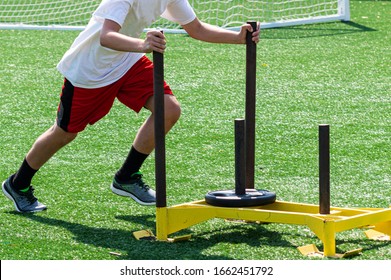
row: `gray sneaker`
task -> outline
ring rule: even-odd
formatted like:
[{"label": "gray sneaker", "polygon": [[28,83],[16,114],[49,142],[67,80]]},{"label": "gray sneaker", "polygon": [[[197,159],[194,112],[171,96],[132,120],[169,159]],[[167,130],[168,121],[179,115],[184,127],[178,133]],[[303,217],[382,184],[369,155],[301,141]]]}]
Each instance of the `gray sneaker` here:
[{"label": "gray sneaker", "polygon": [[6,197],[13,201],[15,207],[17,211],[22,213],[29,212],[37,212],[42,211],[48,209],[45,205],[39,202],[33,193],[34,189],[31,185],[27,192],[23,192],[13,189],[11,185],[12,183],[11,181],[14,175],[12,175],[6,180],[2,184],[2,190]]},{"label": "gray sneaker", "polygon": [[120,183],[114,178],[111,185],[111,189],[114,193],[118,195],[130,197],[140,204],[147,206],[152,206],[156,204],[156,194],[154,190],[153,190],[147,185],[143,182],[142,178],[142,174],[138,172],[134,176],[133,174],[133,179],[128,182],[124,183]]}]

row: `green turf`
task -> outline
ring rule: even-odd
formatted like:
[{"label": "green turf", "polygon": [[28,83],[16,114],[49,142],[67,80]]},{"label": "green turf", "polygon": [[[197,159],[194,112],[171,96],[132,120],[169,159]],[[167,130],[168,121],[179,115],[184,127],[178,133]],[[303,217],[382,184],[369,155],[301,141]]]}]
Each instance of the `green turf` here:
[{"label": "green turf", "polygon": [[[332,23],[264,30],[258,49],[257,132],[256,139],[256,187],[275,191],[279,200],[317,204],[318,198],[317,127],[321,122],[331,125],[331,201],[333,206],[354,207],[388,207],[391,203],[390,127],[391,97],[390,1],[351,1],[351,23]],[[57,154],[39,171],[33,182],[39,199],[49,207],[47,211],[33,215],[16,214],[9,200],[0,195],[0,259],[282,259],[304,259],[295,247],[314,243],[322,249],[322,243],[306,227],[275,224],[262,225],[229,223],[216,219],[191,227],[183,232],[193,234],[190,241],[176,244],[136,241],[132,236],[132,231],[155,228],[155,208],[139,206],[128,199],[112,194],[109,188],[113,174],[120,166],[139,126],[148,114],[144,111],[137,115],[116,102],[110,114],[99,123],[89,128],[72,143]],[[166,77],[183,107],[182,118],[167,137],[168,205],[202,199],[209,190],[234,188],[234,162],[233,119],[244,116],[244,95],[245,47],[236,45],[215,45],[198,42],[183,35],[168,35],[168,47],[166,55]],[[50,31],[0,31],[0,121],[1,133],[0,179],[4,179],[17,169],[34,140],[54,122],[62,78],[54,67],[72,42],[78,32]],[[357,229],[337,234],[337,250],[342,251],[363,247],[363,254],[354,259],[391,259],[391,244],[366,240],[362,230]],[[143,166],[146,181],[154,185],[154,155]],[[121,256],[110,255],[111,251],[120,252]]]}]

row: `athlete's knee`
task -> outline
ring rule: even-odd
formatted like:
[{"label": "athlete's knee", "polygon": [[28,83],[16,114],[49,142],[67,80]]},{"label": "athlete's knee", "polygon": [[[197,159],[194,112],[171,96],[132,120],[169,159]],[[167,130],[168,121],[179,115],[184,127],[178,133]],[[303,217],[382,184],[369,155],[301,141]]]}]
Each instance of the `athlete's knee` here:
[{"label": "athlete's knee", "polygon": [[56,124],[52,127],[52,133],[55,138],[64,146],[68,144],[74,140],[77,137],[78,133],[68,132],[63,129]]},{"label": "athlete's knee", "polygon": [[71,142],[77,137],[78,133],[74,133],[66,132],[64,139],[64,143],[67,144]]},{"label": "athlete's knee", "polygon": [[181,108],[180,103],[176,100],[175,96],[174,98],[166,98],[167,101],[165,103],[165,115],[166,121],[168,121],[174,124],[180,118],[181,112]]}]

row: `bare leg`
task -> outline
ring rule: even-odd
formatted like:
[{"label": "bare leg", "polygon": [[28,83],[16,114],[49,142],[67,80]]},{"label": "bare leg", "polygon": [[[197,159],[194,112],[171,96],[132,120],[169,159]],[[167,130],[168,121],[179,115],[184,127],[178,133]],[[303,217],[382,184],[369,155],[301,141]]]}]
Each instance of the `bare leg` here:
[{"label": "bare leg", "polygon": [[[154,135],[154,100],[152,96],[146,103],[145,107],[152,112],[151,116],[146,120],[140,128],[137,134],[133,143],[134,148],[141,153],[150,154],[153,150],[155,146]],[[181,111],[179,103],[173,95],[165,95],[165,130],[167,134],[180,117]]]},{"label": "bare leg", "polygon": [[65,131],[59,127],[55,124],[41,135],[35,142],[30,150],[26,156],[26,160],[31,167],[32,168],[37,170],[49,160],[56,152],[76,138],[77,133],[70,133]]}]

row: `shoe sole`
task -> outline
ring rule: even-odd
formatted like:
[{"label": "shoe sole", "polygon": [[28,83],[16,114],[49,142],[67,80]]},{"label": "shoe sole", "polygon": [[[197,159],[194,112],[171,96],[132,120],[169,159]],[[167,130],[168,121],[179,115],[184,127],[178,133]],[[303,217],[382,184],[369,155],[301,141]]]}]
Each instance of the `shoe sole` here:
[{"label": "shoe sole", "polygon": [[12,201],[17,212],[21,213],[24,212],[20,210],[17,205],[14,199],[11,194],[9,194],[7,190],[5,188],[5,182],[6,182],[5,180],[2,184],[2,190],[5,196]]},{"label": "shoe sole", "polygon": [[2,190],[5,196],[12,201],[17,212],[22,213],[31,213],[38,212],[46,210],[46,207],[42,209],[38,210],[28,211],[24,211],[20,210],[11,194],[7,191],[5,187],[5,182],[6,182],[5,180],[2,184]]},{"label": "shoe sole", "polygon": [[110,187],[112,191],[112,192],[118,195],[132,198],[134,200],[141,205],[146,206],[154,206],[157,204],[154,202],[146,202],[142,201],[132,194],[128,192],[124,191],[121,190],[113,186],[113,184],[112,183]]}]

